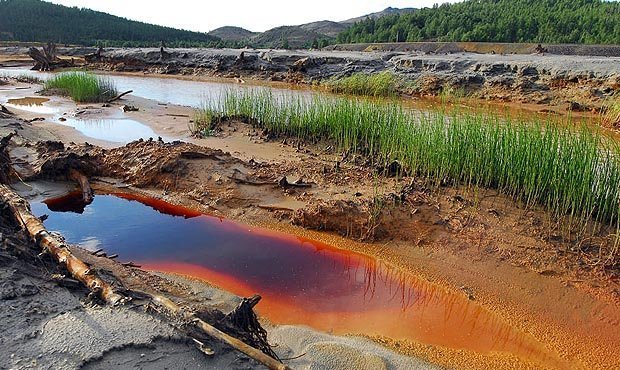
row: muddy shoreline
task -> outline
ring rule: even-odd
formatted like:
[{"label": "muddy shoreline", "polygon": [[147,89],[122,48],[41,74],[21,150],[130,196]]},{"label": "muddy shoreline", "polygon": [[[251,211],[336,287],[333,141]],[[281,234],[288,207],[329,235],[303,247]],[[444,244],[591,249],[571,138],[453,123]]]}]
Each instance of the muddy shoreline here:
[{"label": "muddy shoreline", "polygon": [[[502,104],[531,105],[533,110],[569,114],[573,112],[600,114],[620,92],[620,57],[614,56],[543,54],[529,53],[527,48],[519,53],[500,51],[515,45],[503,45],[497,53],[490,49],[480,53],[457,49],[419,50],[391,49],[387,43],[383,48],[377,48],[366,51],[344,47],[331,50],[180,49],[168,49],[163,54],[156,48],[107,48],[98,56],[92,48],[59,48],[60,56],[73,59],[76,65],[94,70],[192,77],[227,78],[243,83],[245,79],[320,87],[326,80],[348,76],[354,73],[375,73],[385,71],[392,71],[402,83],[399,93],[406,98],[442,97],[448,99],[463,97]],[[0,66],[9,67],[32,65],[23,47],[1,47],[0,52]]]},{"label": "muddy shoreline", "polygon": [[408,96],[464,96],[491,101],[538,105],[542,107],[556,107],[565,111],[598,112],[608,100],[620,91],[620,57],[581,55],[486,53],[457,52],[387,51],[360,51],[328,50],[306,51],[213,49],[169,49],[162,55],[158,49],[107,49],[98,57],[91,54],[87,56],[88,49],[67,50],[70,55],[85,55],[87,68],[109,71],[138,72],[178,75],[203,75],[232,78],[249,78],[268,81],[280,81],[297,84],[316,85],[330,78],[339,78],[355,73],[373,73],[391,70],[408,87],[401,90],[402,94]]},{"label": "muddy shoreline", "polygon": [[[354,160],[340,161],[341,153],[330,151],[325,143],[313,144],[268,138],[243,122],[231,122],[223,126],[218,135],[192,144],[143,141],[110,149],[67,143],[79,140],[80,136],[63,137],[58,125],[48,124],[46,137],[66,142],[64,146],[35,143],[43,138],[40,123],[4,119],[2,132],[17,129],[20,134],[12,149],[13,157],[19,160],[24,179],[62,179],[68,162],[93,178],[104,178],[103,187],[110,186],[108,177],[114,177],[130,190],[235,220],[301,235],[376,257],[451,291],[468,296],[520,330],[531,334],[550,350],[579,367],[604,368],[618,350],[616,344],[619,307],[618,282],[604,270],[584,265],[584,256],[570,253],[572,241],[563,239],[557,227],[540,209],[522,209],[512,201],[492,191],[485,192],[482,203],[473,201],[478,195],[459,188],[446,188],[434,193],[415,179],[384,178],[377,186],[373,171]],[[377,337],[371,339],[409,356],[417,356],[444,366],[463,368],[526,368],[532,364],[499,353],[483,354]],[[187,117],[182,122],[169,115],[155,118],[160,107],[143,99],[129,98],[142,109],[135,115],[156,130],[168,127],[187,137]],[[405,199],[401,202],[388,202],[376,235],[367,235],[369,201],[375,197],[377,187],[386,199]],[[299,178],[313,184],[310,189],[285,188],[276,184],[283,175],[293,182]],[[169,105],[167,110],[187,113],[192,109]],[[273,186],[256,186],[267,181]]]}]

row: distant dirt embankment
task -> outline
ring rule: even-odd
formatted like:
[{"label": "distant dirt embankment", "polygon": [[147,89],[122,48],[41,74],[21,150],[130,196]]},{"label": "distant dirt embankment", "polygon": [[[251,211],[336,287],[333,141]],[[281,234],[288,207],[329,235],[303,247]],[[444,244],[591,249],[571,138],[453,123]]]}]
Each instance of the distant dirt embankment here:
[{"label": "distant dirt embankment", "polygon": [[620,45],[593,45],[571,44],[547,44],[523,43],[495,43],[473,42],[403,42],[399,43],[368,43],[338,44],[329,46],[325,49],[331,50],[346,51],[372,51],[395,52],[414,52],[443,54],[448,53],[457,53],[468,52],[473,53],[518,54],[528,54],[537,53],[540,47],[547,53],[557,55],[596,56],[620,57]]},{"label": "distant dirt embankment", "polygon": [[[331,50],[295,50],[215,49],[169,49],[162,54],[158,48],[119,48],[103,50],[100,55],[94,54],[84,55],[88,68],[102,70],[187,75],[202,75],[235,78],[248,78],[295,83],[316,84],[331,78],[340,78],[356,73],[374,73],[390,71],[402,82],[402,93],[406,95],[431,96],[450,94],[504,102],[531,103],[543,106],[554,106],[577,111],[597,111],[610,99],[620,97],[620,57],[613,57],[543,54],[477,53],[466,52],[442,54],[427,52],[374,51],[370,52]],[[88,49],[60,49],[66,55],[81,56]],[[17,54],[20,50],[0,48],[0,54]]]}]

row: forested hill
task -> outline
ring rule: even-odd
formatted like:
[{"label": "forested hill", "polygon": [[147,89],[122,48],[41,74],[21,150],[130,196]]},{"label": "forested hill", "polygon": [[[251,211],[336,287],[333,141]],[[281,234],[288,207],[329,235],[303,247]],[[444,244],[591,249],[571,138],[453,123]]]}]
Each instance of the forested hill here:
[{"label": "forested hill", "polygon": [[38,0],[0,0],[0,40],[9,40],[46,42],[50,41],[65,44],[94,45],[98,43],[117,46],[148,46],[159,45],[160,41],[165,41],[167,45],[174,46],[206,45],[218,39],[207,34],[187,31],[143,23],[87,9],[72,8],[53,4]]},{"label": "forested hill", "polygon": [[615,1],[589,0],[468,0],[460,3],[448,4],[418,10],[408,13],[385,16],[377,19],[367,19],[356,24],[339,34],[337,38],[338,43],[424,41],[458,41],[559,43],[610,44],[620,44],[620,3]]}]

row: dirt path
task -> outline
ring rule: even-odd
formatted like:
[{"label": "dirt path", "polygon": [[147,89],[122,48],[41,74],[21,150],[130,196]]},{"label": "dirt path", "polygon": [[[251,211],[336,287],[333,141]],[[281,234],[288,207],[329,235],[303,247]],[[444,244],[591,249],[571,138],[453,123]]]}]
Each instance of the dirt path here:
[{"label": "dirt path", "polygon": [[[139,142],[110,149],[75,145],[57,149],[42,145],[24,146],[18,139],[12,153],[21,153],[23,173],[50,179],[59,175],[41,168],[42,163],[56,163],[52,168],[62,168],[70,157],[89,175],[115,177],[131,185],[131,190],[243,222],[288,232],[373,256],[451,291],[467,296],[520,331],[530,334],[564,362],[568,368],[610,368],[619,357],[620,293],[616,271],[588,264],[599,251],[572,253],[575,241],[565,240],[557,224],[539,209],[525,209],[491,190],[482,191],[454,188],[428,189],[420,179],[376,178],[373,170],[351,159],[345,161],[326,144],[311,144],[269,139],[242,122],[232,122],[223,126],[218,136],[193,142],[198,145]],[[291,353],[319,351],[316,359],[310,355],[299,360],[298,365],[311,367],[314,362],[343,360],[352,367],[370,347],[374,357],[394,364],[405,359],[390,357],[369,342],[350,342],[297,328],[272,327],[272,337]],[[531,363],[499,353],[485,354],[387,338],[370,338],[403,354],[423,358],[440,365],[461,368],[531,368]],[[132,98],[131,103],[141,107],[134,117],[150,125],[154,130],[184,137],[189,117],[170,116],[165,113],[190,115],[188,108],[167,106]],[[37,140],[44,136],[35,124],[20,122],[18,131],[24,139]],[[292,184],[297,178],[312,184],[310,189],[276,185],[284,175]],[[379,217],[370,217],[374,199],[384,199]],[[4,131],[13,130],[16,124],[4,121]],[[47,134],[62,138],[54,125]],[[330,350],[331,340],[341,343],[337,350]],[[308,338],[321,339],[321,346]]]}]

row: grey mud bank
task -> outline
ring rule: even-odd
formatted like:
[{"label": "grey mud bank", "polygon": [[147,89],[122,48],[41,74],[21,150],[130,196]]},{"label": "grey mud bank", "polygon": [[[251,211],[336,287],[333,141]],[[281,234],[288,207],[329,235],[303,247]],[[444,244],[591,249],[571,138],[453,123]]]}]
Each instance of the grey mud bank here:
[{"label": "grey mud bank", "polygon": [[597,111],[620,90],[620,57],[547,54],[514,54],[455,52],[442,53],[410,51],[345,51],[341,50],[301,51],[266,50],[196,49],[171,49],[162,54],[157,49],[108,49],[98,57],[93,54],[86,58],[88,67],[105,70],[187,75],[203,75],[240,78],[246,77],[264,80],[308,84],[319,84],[327,79],[344,77],[356,73],[374,73],[391,70],[403,83],[402,94],[418,96],[463,95],[492,101],[537,104],[543,106],[558,106],[565,110],[584,111]]}]

